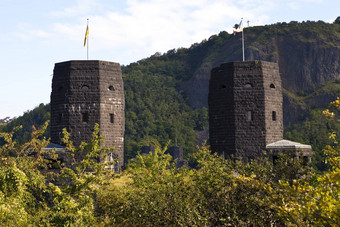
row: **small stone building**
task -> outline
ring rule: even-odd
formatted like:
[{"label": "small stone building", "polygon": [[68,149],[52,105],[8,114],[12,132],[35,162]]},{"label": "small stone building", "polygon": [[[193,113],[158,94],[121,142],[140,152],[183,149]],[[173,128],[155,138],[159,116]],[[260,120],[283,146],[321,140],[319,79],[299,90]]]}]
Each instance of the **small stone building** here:
[{"label": "small stone building", "polygon": [[71,139],[75,146],[79,146],[82,141],[87,142],[91,139],[95,124],[98,123],[100,127],[100,133],[106,141],[103,145],[116,148],[115,152],[110,157],[118,158],[120,167],[124,162],[124,150],[125,108],[124,89],[120,65],[117,63],[102,61],[94,61],[71,61],[56,63],[55,65],[52,83],[51,102],[51,142],[55,144],[63,145],[61,140],[62,136],[62,129],[65,128],[71,133]]},{"label": "small stone building", "polygon": [[299,160],[300,158],[306,163],[310,163],[313,153],[311,145],[307,145],[287,140],[281,140],[276,142],[269,144],[266,146],[266,150],[270,152],[273,158],[273,161],[278,158],[279,154],[283,152],[290,155],[291,156],[297,157]]},{"label": "small stone building", "polygon": [[264,61],[248,61],[246,62],[232,62],[223,64],[216,68],[212,69],[209,90],[208,102],[209,106],[209,126],[210,142],[212,151],[216,152],[225,157],[241,157],[246,160],[261,156],[268,147],[267,146],[283,139],[283,134],[282,87],[278,64]]}]

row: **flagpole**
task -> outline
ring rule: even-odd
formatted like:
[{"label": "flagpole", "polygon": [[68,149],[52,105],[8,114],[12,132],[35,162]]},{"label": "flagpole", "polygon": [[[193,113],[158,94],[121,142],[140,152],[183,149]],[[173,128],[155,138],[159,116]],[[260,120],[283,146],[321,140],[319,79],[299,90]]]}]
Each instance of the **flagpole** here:
[{"label": "flagpole", "polygon": [[[243,61],[245,61],[245,57],[244,46],[244,26],[242,29],[242,49],[243,57]],[[242,21],[242,25],[243,27],[243,23]],[[243,21],[243,18],[242,19]]]},{"label": "flagpole", "polygon": [[[89,60],[89,34],[88,32],[87,43],[87,60]],[[89,18],[87,18],[87,29],[89,25]]]},{"label": "flagpole", "polygon": [[242,32],[242,47],[243,57],[243,61],[245,61],[245,57],[244,46],[244,29]]},{"label": "flagpole", "polygon": [[241,32],[242,32],[242,39],[241,37],[242,45],[242,58],[243,56],[242,60],[245,61],[244,43],[244,29],[243,22],[243,18],[241,18],[241,21],[239,25],[237,26],[235,25],[236,30],[233,31],[235,37],[236,33]]}]

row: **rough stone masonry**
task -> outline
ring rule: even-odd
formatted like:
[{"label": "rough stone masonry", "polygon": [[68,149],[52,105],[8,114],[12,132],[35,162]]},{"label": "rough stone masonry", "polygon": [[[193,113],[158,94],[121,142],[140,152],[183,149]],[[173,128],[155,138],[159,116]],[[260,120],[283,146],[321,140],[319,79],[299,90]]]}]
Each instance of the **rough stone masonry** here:
[{"label": "rough stone masonry", "polygon": [[52,83],[51,104],[51,142],[57,144],[62,144],[62,129],[65,128],[71,133],[71,139],[75,146],[79,146],[82,141],[88,142],[92,136],[95,123],[98,123],[100,127],[100,134],[105,138],[105,146],[117,148],[114,153],[119,162],[120,167],[124,162],[124,152],[125,108],[124,89],[120,65],[117,63],[102,61],[68,61],[55,64]]},{"label": "rough stone masonry", "polygon": [[283,139],[283,132],[282,91],[281,80],[277,63],[273,63],[261,61],[250,61],[246,62],[233,62],[223,64],[219,67],[212,69],[209,90],[208,102],[209,104],[209,124],[210,142],[212,151],[228,157],[232,156],[236,157],[253,158],[263,155],[263,151],[266,150],[266,145]]}]

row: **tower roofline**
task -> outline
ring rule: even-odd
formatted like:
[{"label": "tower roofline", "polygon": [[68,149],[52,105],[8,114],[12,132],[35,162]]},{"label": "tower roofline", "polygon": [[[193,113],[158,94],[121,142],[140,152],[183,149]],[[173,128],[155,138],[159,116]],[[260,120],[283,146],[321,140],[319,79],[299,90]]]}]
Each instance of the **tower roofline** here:
[{"label": "tower roofline", "polygon": [[119,63],[107,61],[99,60],[71,60],[67,61],[55,63],[55,66],[60,65],[98,65],[102,64],[107,65],[120,65]]},{"label": "tower roofline", "polygon": [[250,65],[254,65],[256,69],[257,67],[255,66],[267,66],[271,65],[273,67],[278,67],[278,63],[274,62],[265,61],[259,60],[255,60],[251,61],[235,61],[231,62],[223,63],[219,66],[218,67],[214,67],[211,71],[211,72],[215,72],[216,70],[220,70],[225,68],[234,67],[249,67]]}]

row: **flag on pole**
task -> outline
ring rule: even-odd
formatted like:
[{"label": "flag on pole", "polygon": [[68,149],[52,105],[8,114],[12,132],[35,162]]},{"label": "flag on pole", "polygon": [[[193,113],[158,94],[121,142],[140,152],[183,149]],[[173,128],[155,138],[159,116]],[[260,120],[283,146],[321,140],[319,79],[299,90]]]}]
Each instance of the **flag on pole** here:
[{"label": "flag on pole", "polygon": [[88,24],[86,30],[85,34],[84,43],[84,48],[85,46],[87,41],[88,33],[89,35],[89,31]]},{"label": "flag on pole", "polygon": [[233,31],[235,37],[236,33],[241,32],[242,32],[242,49],[243,61],[245,61],[245,57],[244,46],[244,39],[243,24],[243,18],[241,18],[241,20],[238,26],[237,26],[236,30]]},{"label": "flag on pole", "polygon": [[238,26],[236,30],[233,31],[234,35],[236,35],[236,33],[241,32],[243,32],[243,21],[242,19]]}]

